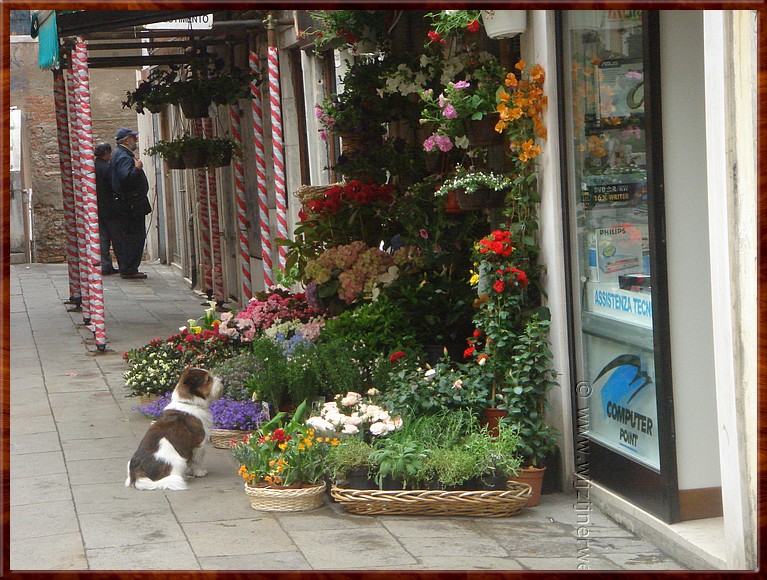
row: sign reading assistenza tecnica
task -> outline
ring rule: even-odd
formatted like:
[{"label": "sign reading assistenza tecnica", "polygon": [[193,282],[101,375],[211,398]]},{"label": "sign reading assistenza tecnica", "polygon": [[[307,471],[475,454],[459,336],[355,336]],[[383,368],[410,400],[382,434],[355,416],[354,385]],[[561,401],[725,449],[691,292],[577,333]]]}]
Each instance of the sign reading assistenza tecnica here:
[{"label": "sign reading assistenza tecnica", "polygon": [[211,29],[213,21],[213,14],[206,14],[193,17],[173,20],[149,24],[144,25],[146,29],[181,29],[185,30],[196,29]]}]

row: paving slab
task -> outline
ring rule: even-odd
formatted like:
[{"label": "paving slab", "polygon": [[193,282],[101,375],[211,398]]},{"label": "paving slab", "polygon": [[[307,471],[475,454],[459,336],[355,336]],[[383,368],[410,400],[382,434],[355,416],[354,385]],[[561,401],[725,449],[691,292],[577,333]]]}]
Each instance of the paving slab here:
[{"label": "paving slab", "polygon": [[91,332],[82,326],[82,313],[68,312],[61,302],[69,296],[65,264],[11,266],[13,326],[11,348],[11,557],[13,570],[408,570],[421,571],[466,571],[466,579],[479,578],[483,570],[575,570],[584,552],[592,569],[662,570],[684,569],[654,546],[639,539],[596,510],[589,513],[590,543],[578,539],[579,521],[572,496],[558,494],[544,495],[539,506],[508,518],[361,516],[349,514],[326,496],[323,508],[301,513],[271,513],[252,510],[229,450],[210,449],[204,463],[210,475],[190,480],[188,492],[140,491],[124,486],[127,463],[150,422],[137,411],[138,398],[129,396],[122,374],[128,369],[120,354],[175,332],[188,318],[201,316],[208,303],[190,290],[174,268],[153,263],[141,265],[150,278],[138,282],[104,278],[108,347],[107,353],[96,353]]}]

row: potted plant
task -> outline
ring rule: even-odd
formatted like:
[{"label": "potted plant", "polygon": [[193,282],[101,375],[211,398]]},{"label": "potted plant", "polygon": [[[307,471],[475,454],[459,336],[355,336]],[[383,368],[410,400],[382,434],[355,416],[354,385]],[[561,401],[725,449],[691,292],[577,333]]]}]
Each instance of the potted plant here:
[{"label": "potted plant", "polygon": [[532,314],[526,323],[524,331],[518,338],[517,344],[512,347],[512,355],[509,373],[510,380],[502,393],[504,402],[498,405],[508,411],[507,421],[518,428],[520,440],[519,451],[523,458],[524,468],[515,480],[530,484],[534,489],[528,505],[537,505],[540,498],[540,491],[545,468],[542,461],[554,449],[557,432],[545,422],[544,411],[549,405],[547,395],[552,388],[559,385],[555,382],[556,374],[552,366],[552,354],[548,346],[549,320],[541,318],[538,312]]},{"label": "potted plant", "polygon": [[338,445],[329,449],[324,461],[326,473],[335,484],[357,489],[366,489],[371,488],[369,476],[369,470],[371,466],[370,455],[373,450],[370,444],[357,437],[350,436],[339,438]]},{"label": "potted plant", "polygon": [[168,104],[174,104],[174,99],[171,91],[171,87],[176,75],[177,67],[166,68],[156,67],[150,72],[146,80],[141,81],[134,91],[128,91],[126,95],[126,100],[122,102],[122,108],[133,108],[138,114],[143,114],[145,109],[153,113],[159,113],[163,105]]},{"label": "potted plant", "polygon": [[302,31],[301,36],[313,36],[316,51],[326,48],[348,47],[356,53],[361,54],[371,53],[376,51],[377,46],[382,46],[388,39],[388,35],[395,24],[393,11],[372,10],[322,10],[308,12],[316,26]]},{"label": "potted plant", "polygon": [[451,38],[458,38],[467,34],[473,34],[479,31],[481,27],[480,18],[480,10],[444,10],[428,13],[424,16],[431,19],[431,25],[428,34],[428,44],[437,43],[446,44]]},{"label": "potted plant", "polygon": [[481,10],[481,16],[487,35],[493,39],[499,39],[510,38],[520,34],[526,30],[526,10]]},{"label": "potted plant", "polygon": [[423,443],[417,440],[402,441],[393,439],[384,440],[382,445],[371,452],[370,457],[375,475],[375,480],[380,490],[389,489],[404,489],[417,487],[419,476],[423,471],[424,462],[430,454],[430,450],[426,449]]},{"label": "potted plant", "polygon": [[457,165],[454,175],[447,178],[440,188],[434,194],[438,196],[444,196],[451,193],[455,195],[458,204],[463,211],[479,210],[479,209],[503,207],[506,192],[512,188],[512,180],[509,176],[486,171],[467,169],[461,165]]},{"label": "potted plant", "polygon": [[296,409],[288,422],[282,425],[286,414],[282,411],[245,440],[232,446],[231,451],[236,460],[240,464],[239,473],[245,481],[245,490],[254,509],[264,511],[304,511],[322,506],[325,487],[323,458],[328,448],[338,444],[339,439],[317,436],[314,429],[303,424],[302,420],[308,404],[305,400]]},{"label": "potted plant", "polygon": [[194,137],[187,135],[170,141],[159,141],[153,146],[144,152],[148,155],[161,155],[172,169],[181,168],[188,169],[206,167],[218,167],[230,165],[233,155],[239,154],[239,149],[234,140],[230,138],[223,138],[219,137],[213,138]]}]

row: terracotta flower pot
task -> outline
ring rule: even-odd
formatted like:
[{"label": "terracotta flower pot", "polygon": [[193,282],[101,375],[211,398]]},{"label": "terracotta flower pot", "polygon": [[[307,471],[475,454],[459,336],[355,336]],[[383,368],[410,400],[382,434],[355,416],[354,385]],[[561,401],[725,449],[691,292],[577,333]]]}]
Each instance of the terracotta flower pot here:
[{"label": "terracotta flower pot", "polygon": [[499,433],[498,429],[499,421],[509,413],[505,410],[494,408],[484,408],[480,419],[480,423],[485,426],[493,437],[497,437]]},{"label": "terracotta flower pot", "polygon": [[520,469],[519,474],[509,479],[509,481],[513,481],[530,485],[532,489],[532,494],[528,500],[527,507],[539,506],[544,475],[545,475],[546,467],[538,468],[529,467]]}]

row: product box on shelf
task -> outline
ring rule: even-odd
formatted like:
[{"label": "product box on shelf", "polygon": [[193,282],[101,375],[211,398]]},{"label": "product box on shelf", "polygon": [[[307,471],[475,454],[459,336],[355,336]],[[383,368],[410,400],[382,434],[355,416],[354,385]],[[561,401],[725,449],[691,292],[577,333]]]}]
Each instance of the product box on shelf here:
[{"label": "product box on shelf", "polygon": [[608,227],[599,227],[591,230],[588,237],[589,249],[589,265],[590,279],[595,282],[618,282],[618,277],[622,275],[643,273],[644,266],[643,253],[643,232],[636,226],[629,224],[621,224]]}]

